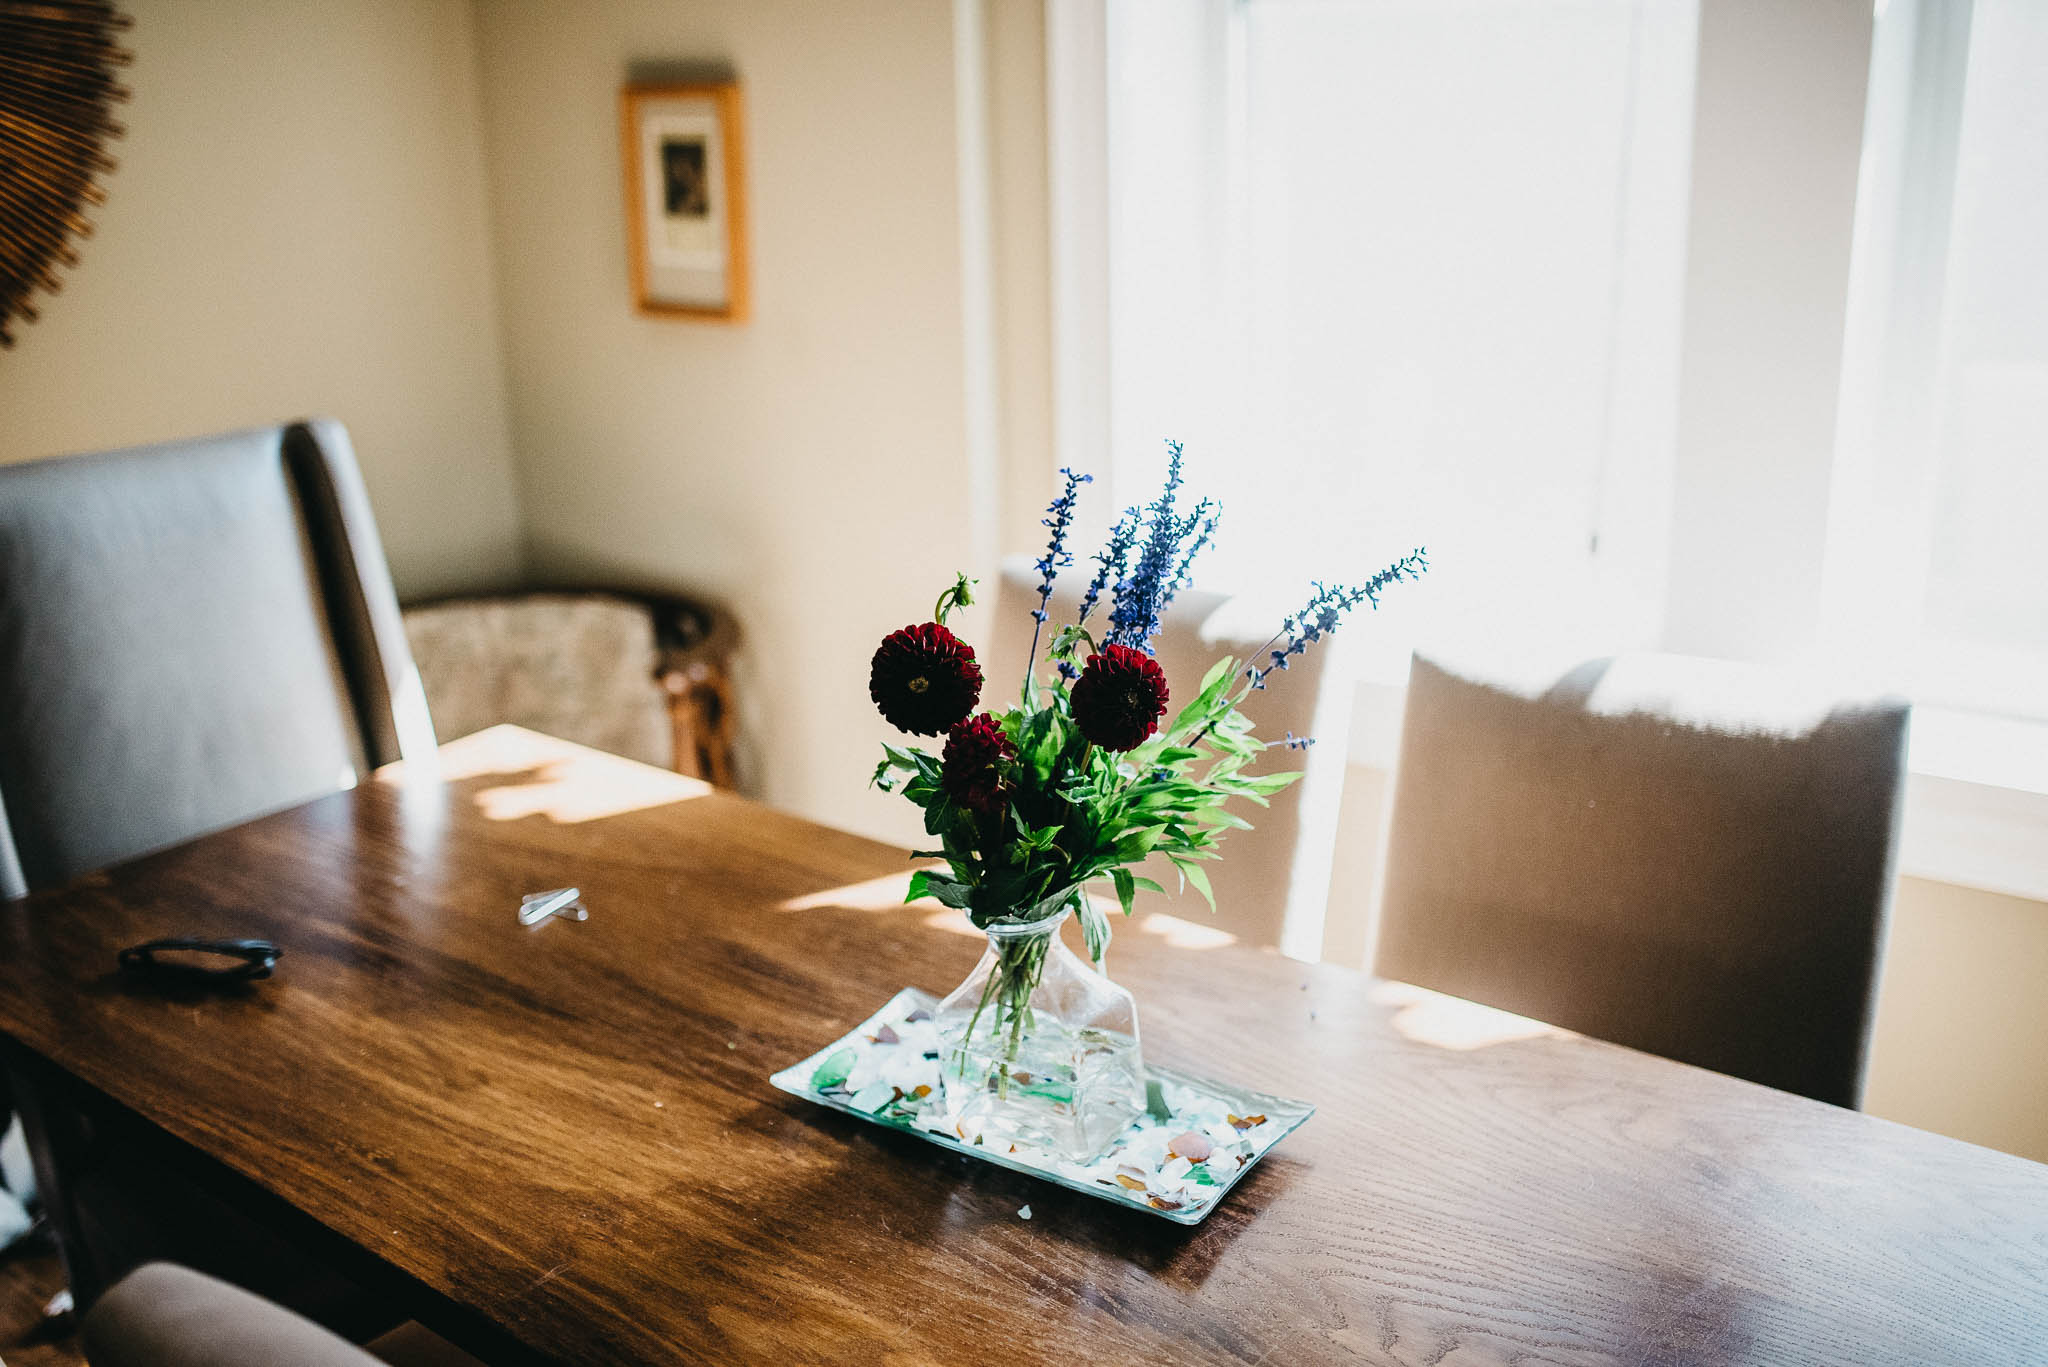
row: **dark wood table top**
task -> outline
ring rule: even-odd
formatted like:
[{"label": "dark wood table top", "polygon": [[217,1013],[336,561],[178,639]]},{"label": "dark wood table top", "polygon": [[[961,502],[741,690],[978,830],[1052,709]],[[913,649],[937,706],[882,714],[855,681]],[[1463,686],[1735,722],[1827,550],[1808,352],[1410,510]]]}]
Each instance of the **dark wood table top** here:
[{"label": "dark wood table top", "polygon": [[[1120,929],[1110,964],[1139,997],[1149,1058],[1315,1100],[1321,1110],[1192,1230],[1001,1171],[776,1093],[766,1076],[838,1036],[905,983],[947,990],[975,961],[980,939],[934,905],[899,906],[904,854],[667,775],[506,727],[447,747],[442,778],[399,774],[0,908],[0,1032],[261,1186],[438,1299],[499,1326],[538,1358],[578,1364],[697,1362],[1610,1363],[2048,1363],[2048,1167],[1559,1032],[1353,973],[1217,943],[1214,932],[1162,916]],[[287,948],[276,977],[239,997],[173,1002],[121,990],[111,974],[116,946],[167,933],[271,936]],[[574,883],[586,891],[590,921],[520,928],[519,894]]]}]

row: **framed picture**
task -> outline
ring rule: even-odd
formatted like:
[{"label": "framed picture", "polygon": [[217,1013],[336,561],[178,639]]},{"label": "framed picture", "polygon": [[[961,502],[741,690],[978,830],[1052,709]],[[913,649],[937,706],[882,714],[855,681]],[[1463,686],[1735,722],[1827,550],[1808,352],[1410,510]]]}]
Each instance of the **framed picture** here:
[{"label": "framed picture", "polygon": [[632,285],[636,306],[642,314],[740,321],[746,316],[748,299],[740,95],[736,82],[706,84],[626,87],[621,96],[622,140]]}]

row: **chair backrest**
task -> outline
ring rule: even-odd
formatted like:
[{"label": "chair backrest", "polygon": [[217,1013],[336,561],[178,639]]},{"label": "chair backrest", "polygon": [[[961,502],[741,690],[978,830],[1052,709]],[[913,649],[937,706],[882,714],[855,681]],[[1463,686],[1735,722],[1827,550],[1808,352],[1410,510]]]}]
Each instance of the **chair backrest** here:
[{"label": "chair backrest", "polygon": [[345,431],[334,421],[318,420],[145,448],[0,467],[0,895],[15,895],[335,789],[370,768],[432,743],[377,531]]},{"label": "chair backrest", "polygon": [[1562,674],[1481,677],[1417,655],[1413,663],[1391,825],[1376,969],[1381,973],[1595,1036],[1845,1106],[1859,1105],[1889,898],[1909,707],[1895,697],[1846,701],[1774,671],[1667,655],[1591,661]]},{"label": "chair backrest", "polygon": [[661,682],[653,611],[646,602],[595,592],[530,592],[461,597],[406,608],[403,620],[438,732],[452,739],[507,722],[664,768],[674,761],[667,694]]},{"label": "chair backrest", "polygon": [[[1304,779],[1275,797],[1268,809],[1238,805],[1254,829],[1228,831],[1222,842],[1223,858],[1206,866],[1216,901],[1215,913],[1190,889],[1175,913],[1257,945],[1280,945],[1313,959],[1321,946],[1321,910],[1327,898],[1336,819],[1336,789],[1341,787],[1350,700],[1325,691],[1327,649],[1299,656],[1269,690],[1255,693],[1243,707],[1263,739],[1277,740],[1287,733],[1318,736],[1322,743],[1307,751],[1277,750],[1255,768],[1259,772],[1304,770]],[[1179,595],[1164,618],[1154,649],[1171,687],[1167,721],[1194,695],[1207,670],[1223,655],[1250,658],[1278,621],[1236,622],[1230,599],[1191,589]],[[998,708],[1014,705],[1032,635],[1031,611],[1038,606],[1038,575],[1027,555],[1006,560],[988,632],[983,703]],[[1074,620],[1086,576],[1070,569],[1059,581],[1041,649],[1059,627]],[[1178,876],[1162,859],[1146,874],[1173,890]],[[1156,898],[1141,896],[1138,907],[1164,910]],[[980,628],[970,620],[969,636]]]}]

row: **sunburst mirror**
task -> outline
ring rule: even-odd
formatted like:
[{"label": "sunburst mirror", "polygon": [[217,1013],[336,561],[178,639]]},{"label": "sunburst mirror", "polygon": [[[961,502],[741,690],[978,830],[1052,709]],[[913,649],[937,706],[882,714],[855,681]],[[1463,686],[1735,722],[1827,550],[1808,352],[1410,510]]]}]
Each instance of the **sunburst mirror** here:
[{"label": "sunburst mirror", "polygon": [[60,289],[59,269],[78,265],[76,242],[92,233],[87,209],[105,202],[96,178],[115,169],[105,145],[124,131],[112,117],[113,106],[129,96],[115,75],[132,57],[116,40],[131,21],[104,0],[0,0],[0,346],[13,346],[15,327],[39,316],[29,296]]}]

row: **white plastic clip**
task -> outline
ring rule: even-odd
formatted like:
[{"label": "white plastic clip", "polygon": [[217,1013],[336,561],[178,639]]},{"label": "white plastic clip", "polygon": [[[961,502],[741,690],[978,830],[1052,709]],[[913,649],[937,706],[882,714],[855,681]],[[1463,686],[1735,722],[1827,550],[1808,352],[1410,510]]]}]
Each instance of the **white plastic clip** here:
[{"label": "white plastic clip", "polygon": [[580,888],[571,887],[523,896],[519,916],[521,924],[531,926],[551,917],[580,921],[587,920],[588,912],[582,902]]}]

